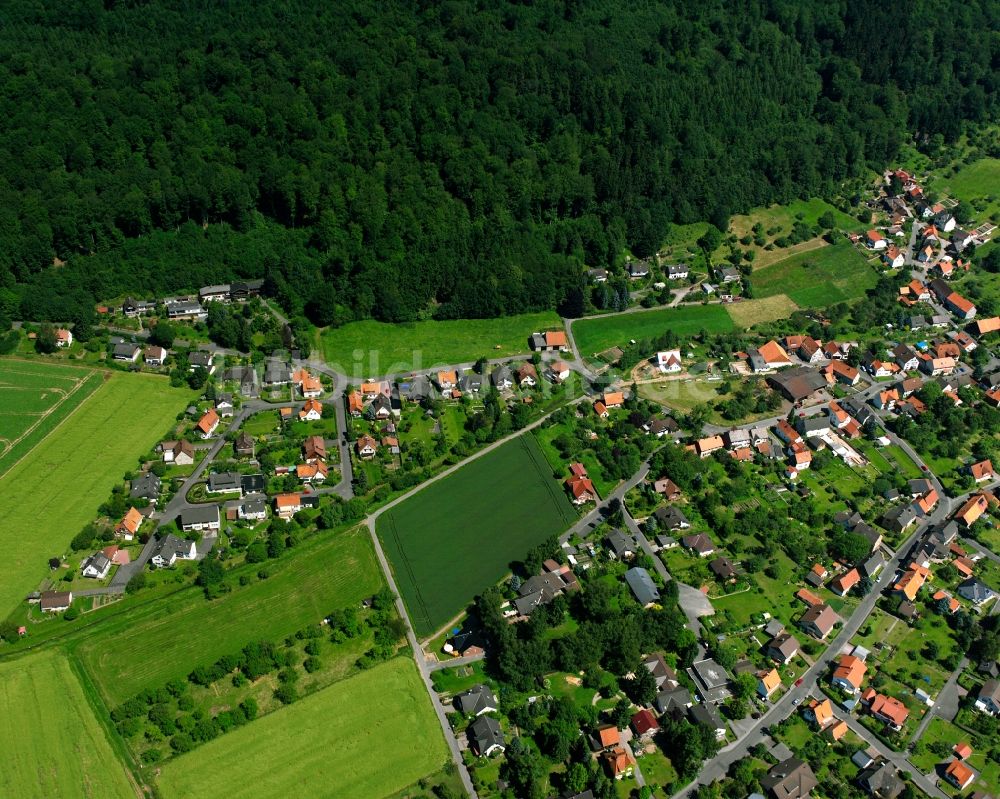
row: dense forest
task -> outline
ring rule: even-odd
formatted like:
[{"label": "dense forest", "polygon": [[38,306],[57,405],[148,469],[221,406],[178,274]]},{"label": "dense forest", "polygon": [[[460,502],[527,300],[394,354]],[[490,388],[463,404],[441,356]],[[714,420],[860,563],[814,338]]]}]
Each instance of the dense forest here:
[{"label": "dense forest", "polygon": [[179,0],[7,0],[0,15],[0,316],[70,320],[90,314],[94,301],[123,294],[176,291],[237,277],[267,277],[267,289],[293,313],[325,325],[373,316],[387,321],[487,316],[579,304],[583,267],[614,263],[626,247],[643,256],[659,245],[671,224],[708,220],[723,228],[730,214],[760,204],[834,192],[843,181],[889,162],[904,139],[944,142],[996,114],[999,6],[989,0],[636,0],[625,5],[596,0],[374,2],[370,0],[232,3]]}]

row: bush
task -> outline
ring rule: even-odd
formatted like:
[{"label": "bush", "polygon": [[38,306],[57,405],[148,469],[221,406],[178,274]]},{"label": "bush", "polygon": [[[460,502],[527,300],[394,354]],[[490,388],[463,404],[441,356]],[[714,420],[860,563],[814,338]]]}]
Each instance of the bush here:
[{"label": "bush", "polygon": [[67,609],[63,615],[64,621],[72,621],[78,618],[80,614],[80,610],[76,606],[72,606]]}]

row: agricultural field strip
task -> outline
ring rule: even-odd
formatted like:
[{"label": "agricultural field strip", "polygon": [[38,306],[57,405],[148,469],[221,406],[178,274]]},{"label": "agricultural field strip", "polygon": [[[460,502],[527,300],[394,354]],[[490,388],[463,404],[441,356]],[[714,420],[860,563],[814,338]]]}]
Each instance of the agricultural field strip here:
[{"label": "agricultural field strip", "polygon": [[110,708],[145,688],[158,687],[174,677],[185,677],[196,665],[209,665],[223,655],[237,652],[249,641],[262,639],[277,640],[319,621],[333,610],[359,601],[379,590],[382,580],[367,531],[354,530],[331,539],[305,545],[270,566],[271,576],[209,603],[196,587],[173,599],[168,609],[157,603],[118,616],[79,644],[76,652]]},{"label": "agricultural field strip", "polygon": [[0,772],[0,794],[7,799],[90,799],[134,799],[135,795],[125,768],[117,759],[104,730],[94,715],[81,686],[64,655],[54,650],[0,663],[0,702],[4,709],[4,724],[0,726],[0,751],[4,751],[4,765]]},{"label": "agricultural field strip", "polygon": [[441,768],[449,753],[426,691],[410,658],[400,657],[328,687],[165,764],[158,783],[165,799],[197,796],[201,799],[282,799],[289,795],[380,798],[392,795]]},{"label": "agricultural field strip", "polygon": [[[45,439],[45,447],[35,447],[0,478],[0,506],[7,510],[0,528],[0,543],[8,558],[9,575],[0,586],[0,615],[5,615],[39,584],[46,558],[62,551],[76,532],[94,518],[97,506],[120,480],[123,472],[134,466],[136,458],[149,450],[190,396],[187,390],[173,389],[160,377],[114,373],[92,394],[90,401],[74,409]],[[24,501],[25,486],[31,486],[31,502]],[[23,535],[24,530],[32,530],[32,536]]]},{"label": "agricultural field strip", "polygon": [[[523,434],[380,515],[376,527],[396,574],[396,579],[418,635],[427,635],[455,616],[474,595],[502,577],[511,561],[523,554],[523,550],[570,525],[575,517],[566,498],[560,493],[534,437]],[[486,496],[491,508],[479,515],[462,515],[458,509],[482,507]],[[446,562],[451,573],[449,580],[441,580],[441,569]],[[452,514],[440,512],[447,508],[457,509]]]}]

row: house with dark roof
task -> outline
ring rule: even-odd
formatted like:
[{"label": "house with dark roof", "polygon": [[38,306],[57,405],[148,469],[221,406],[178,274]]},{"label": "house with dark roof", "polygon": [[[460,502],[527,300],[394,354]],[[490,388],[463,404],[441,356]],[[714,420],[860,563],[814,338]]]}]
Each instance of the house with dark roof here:
[{"label": "house with dark roof", "polygon": [[683,512],[677,506],[668,506],[659,508],[653,512],[652,517],[657,523],[661,529],[673,531],[690,528],[691,524]]},{"label": "house with dark roof", "polygon": [[95,579],[102,579],[106,578],[112,565],[112,561],[102,552],[97,552],[86,559],[83,564],[81,570],[82,576]]},{"label": "house with dark roof", "polygon": [[158,540],[153,551],[151,562],[159,568],[170,568],[178,559],[185,560],[194,560],[197,554],[196,546],[194,541],[180,538],[172,534],[167,534]]},{"label": "house with dark roof", "polygon": [[654,706],[661,715],[669,715],[673,717],[683,717],[693,701],[689,689],[679,686],[662,690],[656,696]]},{"label": "house with dark roof", "polygon": [[640,605],[647,607],[659,601],[660,597],[659,590],[646,569],[639,567],[633,567],[626,572],[624,576],[626,581]]},{"label": "house with dark roof", "polygon": [[161,489],[161,479],[151,472],[143,472],[142,474],[131,481],[130,494],[130,499],[145,499],[154,505],[159,497]]},{"label": "house with dark roof", "polygon": [[808,763],[796,757],[792,757],[773,766],[760,781],[761,787],[770,792],[775,799],[804,799],[818,784],[818,780]]},{"label": "house with dark roof", "polygon": [[994,678],[986,681],[980,688],[975,700],[974,707],[978,710],[988,713],[994,716],[1000,716],[1000,681]]},{"label": "house with dark roof", "polygon": [[833,629],[841,620],[838,614],[828,605],[824,603],[810,607],[799,620],[800,626],[811,635],[821,640],[825,639]]},{"label": "house with dark roof", "polygon": [[976,578],[970,578],[959,585],[957,590],[960,596],[972,602],[977,610],[981,608],[991,601],[996,598],[996,594],[993,590]]},{"label": "house with dark roof", "polygon": [[497,752],[502,753],[505,749],[505,743],[503,733],[497,720],[490,715],[481,715],[468,728],[468,738],[470,747],[477,756],[488,757]]},{"label": "house with dark roof", "polygon": [[870,794],[878,799],[895,799],[902,791],[905,783],[899,778],[896,768],[885,760],[878,760],[864,768],[858,775],[857,780],[859,785]]},{"label": "house with dark roof", "polygon": [[614,557],[620,560],[626,560],[632,558],[636,553],[638,546],[633,537],[619,530],[612,530],[607,536],[605,540]]},{"label": "house with dark roof", "polygon": [[229,472],[213,473],[209,475],[207,489],[208,493],[242,493],[241,482],[241,476],[240,472],[230,471]]},{"label": "house with dark roof", "polygon": [[479,716],[485,713],[498,711],[499,704],[493,691],[486,684],[478,684],[454,697],[453,704],[461,714]]},{"label": "house with dark roof", "polygon": [[688,709],[688,713],[691,723],[700,725],[714,731],[716,737],[719,741],[724,738],[726,734],[726,728],[725,724],[713,706],[706,703],[693,704]]},{"label": "house with dark roof", "polygon": [[796,639],[790,634],[786,632],[776,636],[766,645],[765,650],[766,656],[775,661],[784,664],[789,663],[797,654],[799,650],[799,645]]}]

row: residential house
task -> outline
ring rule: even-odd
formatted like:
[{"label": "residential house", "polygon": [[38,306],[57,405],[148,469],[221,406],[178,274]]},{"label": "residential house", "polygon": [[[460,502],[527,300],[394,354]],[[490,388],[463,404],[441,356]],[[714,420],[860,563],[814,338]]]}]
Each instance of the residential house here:
[{"label": "residential house", "polygon": [[609,775],[616,780],[620,780],[626,777],[631,777],[633,770],[633,761],[630,756],[628,750],[621,746],[618,746],[601,753],[600,759]]},{"label": "residential house", "polygon": [[637,543],[633,537],[619,530],[612,530],[606,537],[606,543],[614,558],[620,560],[627,560],[633,558],[637,550]]},{"label": "residential house", "polygon": [[515,373],[518,385],[523,388],[528,387],[528,388],[535,387],[538,383],[538,375],[535,366],[529,361],[524,361],[519,364]]},{"label": "residential house", "polygon": [[607,282],[608,276],[607,270],[602,268],[593,268],[588,270],[588,275],[594,283],[603,283]]},{"label": "residential house", "polygon": [[996,598],[996,594],[993,590],[976,578],[971,578],[966,580],[958,586],[958,594],[972,603],[978,611],[989,602]]},{"label": "residential house", "polygon": [[240,473],[233,471],[227,472],[215,473],[209,474],[207,485],[207,491],[210,493],[234,493],[241,494],[242,492]]},{"label": "residential house", "polygon": [[346,399],[348,412],[353,417],[358,418],[362,415],[364,408],[364,402],[362,394],[356,390],[349,393]]},{"label": "residential house", "polygon": [[131,507],[119,523],[115,526],[115,535],[127,541],[133,540],[137,535],[144,518],[138,509]]},{"label": "residential house", "polygon": [[714,552],[714,544],[708,536],[702,533],[689,536],[682,537],[682,544],[685,548],[690,549],[701,557],[706,557],[710,555]]},{"label": "residential house", "polygon": [[188,358],[189,370],[192,372],[199,368],[203,368],[211,375],[215,369],[214,361],[214,357],[212,353],[207,351],[196,351],[189,354]]},{"label": "residential house", "polygon": [[377,454],[378,444],[376,440],[369,435],[364,434],[355,441],[355,450],[359,458],[364,459],[371,459]]},{"label": "residential house", "polygon": [[907,720],[909,715],[909,709],[898,699],[881,694],[871,689],[862,698],[868,705],[870,713],[876,718],[883,722],[896,731],[900,730]]},{"label": "residential house", "polygon": [[816,563],[811,568],[805,579],[808,582],[815,587],[819,587],[822,585],[829,575],[828,571],[821,563]]},{"label": "residential house", "polygon": [[854,568],[837,577],[830,585],[830,589],[841,596],[846,596],[851,589],[860,582],[861,578],[858,568]]},{"label": "residential house", "polygon": [[189,320],[202,321],[207,319],[207,312],[199,302],[184,300],[165,301],[168,318],[172,320]]},{"label": "residential house", "polygon": [[509,390],[513,385],[513,376],[510,368],[505,364],[501,364],[495,368],[491,375],[491,381],[494,387],[499,391]]},{"label": "residential house", "polygon": [[771,639],[765,647],[765,655],[773,661],[786,665],[798,654],[799,647],[797,640],[790,633],[784,632]]},{"label": "residential house", "polygon": [[1000,716],[1000,682],[996,679],[989,679],[979,689],[974,705],[976,709],[990,714],[994,716]]},{"label": "residential house", "polygon": [[919,362],[917,354],[909,345],[903,344],[898,344],[892,351],[892,355],[895,363],[901,371],[911,371],[917,369]]},{"label": "residential house", "polygon": [[196,426],[200,436],[203,439],[208,439],[214,434],[220,423],[220,417],[214,408],[210,408],[202,416]]},{"label": "residential house", "polygon": [[206,286],[199,289],[199,299],[202,303],[211,302],[221,302],[225,303],[229,301],[231,290],[230,284],[223,284],[217,285]]},{"label": "residential house", "polygon": [[679,684],[676,671],[667,664],[662,654],[656,653],[647,657],[643,662],[646,667],[654,677],[658,689],[671,688],[676,688]]},{"label": "residential house", "polygon": [[725,724],[712,704],[703,703],[695,704],[688,708],[688,715],[691,723],[703,726],[714,732],[717,740],[721,740],[725,738],[727,729]]},{"label": "residential house", "polygon": [[781,679],[779,674],[776,669],[772,669],[760,672],[758,676],[757,692],[760,697],[764,699],[770,699],[771,695],[781,687]]},{"label": "residential house", "polygon": [[903,781],[899,777],[895,767],[886,761],[880,759],[867,764],[859,773],[857,779],[859,785],[870,794],[878,799],[895,799],[903,790],[905,786]]},{"label": "residential house", "polygon": [[691,527],[691,523],[680,509],[675,506],[659,507],[652,515],[661,529],[673,531],[688,529]]},{"label": "residential house", "polygon": [[265,363],[263,382],[265,386],[272,387],[288,385],[292,383],[292,372],[287,363],[278,359],[268,359]]},{"label": "residential house", "polygon": [[856,368],[842,361],[836,360],[830,362],[822,371],[822,372],[828,383],[838,383],[844,385],[853,386],[857,384],[860,378],[860,373]]},{"label": "residential house", "polygon": [[682,368],[680,350],[673,350],[661,351],[656,353],[656,364],[661,372],[667,374],[680,372]]},{"label": "residential house", "polygon": [[890,269],[894,269],[902,267],[905,262],[905,258],[904,254],[900,248],[894,244],[887,246],[883,255],[883,261],[886,267]]},{"label": "residential house", "polygon": [[764,790],[770,792],[774,799],[804,799],[819,784],[809,764],[796,757],[791,757],[771,767],[766,776],[761,778],[760,783]]},{"label": "residential house", "polygon": [[131,481],[130,488],[130,499],[144,499],[155,505],[159,497],[161,490],[161,479],[150,471],[142,473]]},{"label": "residential house", "polygon": [[689,275],[689,266],[686,264],[670,264],[665,267],[664,270],[666,277],[671,280],[686,279]]},{"label": "residential house", "polygon": [[914,601],[920,589],[929,578],[930,574],[929,570],[925,567],[915,562],[911,562],[909,566],[894,586],[893,590],[901,594],[909,601]]},{"label": "residential house", "polygon": [[323,406],[317,399],[309,399],[304,403],[303,408],[299,411],[298,416],[300,421],[316,421],[321,419]]},{"label": "residential house", "polygon": [[275,513],[281,518],[286,520],[291,518],[305,507],[303,503],[303,499],[302,494],[292,493],[290,494],[279,494],[274,497]]},{"label": "residential house", "polygon": [[888,243],[884,235],[880,232],[874,229],[867,231],[865,242],[867,247],[870,249],[878,251],[887,249]]},{"label": "residential house", "polygon": [[195,560],[197,553],[195,542],[191,540],[182,539],[172,534],[168,534],[157,540],[151,559],[152,563],[159,568],[171,568],[177,560]]},{"label": "residential house", "polygon": [[329,470],[326,464],[321,461],[317,461],[311,464],[300,464],[296,466],[296,477],[305,484],[322,483],[327,479]]},{"label": "residential house", "polygon": [[102,580],[106,578],[112,566],[112,561],[102,552],[97,552],[86,559],[83,564],[81,571],[84,577]]},{"label": "residential house", "polygon": [[716,435],[697,440],[695,444],[695,452],[702,458],[706,458],[716,451],[724,448],[725,444],[722,436]]},{"label": "residential house", "polygon": [[831,699],[827,698],[820,701],[812,699],[804,710],[803,715],[807,721],[813,723],[821,729],[827,726],[835,718],[832,709]]},{"label": "residential house", "polygon": [[967,529],[972,526],[989,507],[989,503],[986,494],[979,493],[971,496],[961,507],[955,514],[955,518],[963,523]]},{"label": "residential house", "polygon": [[727,284],[741,280],[741,272],[734,266],[724,266],[717,270],[719,278],[723,284]]},{"label": "residential house", "polygon": [[736,566],[728,557],[719,557],[709,562],[709,567],[716,577],[724,582],[733,582],[737,579],[738,573]]},{"label": "residential house", "polygon": [[767,372],[786,367],[792,366],[792,362],[786,351],[773,339],[760,347],[749,350],[748,354],[751,367],[754,372]]},{"label": "residential house", "polygon": [[364,415],[369,419],[383,421],[390,418],[393,414],[392,401],[389,397],[383,394],[378,394],[367,406],[364,411]]},{"label": "residential house", "polygon": [[322,436],[317,435],[307,436],[302,445],[304,460],[308,463],[313,463],[317,461],[325,461],[328,456],[325,440]]},{"label": "residential house", "polygon": [[820,640],[824,640],[841,620],[838,614],[827,604],[820,604],[809,608],[799,620],[799,624],[806,632]]},{"label": "residential house", "polygon": [[646,569],[639,567],[634,567],[625,572],[625,580],[639,604],[644,607],[648,607],[658,602],[660,598],[659,590]]},{"label": "residential house", "polygon": [[679,687],[668,688],[659,692],[654,701],[654,705],[659,713],[674,719],[684,718],[687,714],[687,710],[692,706],[692,697],[687,688]]},{"label": "residential house", "polygon": [[292,376],[292,382],[299,390],[303,398],[307,399],[320,397],[323,392],[322,380],[312,375],[307,369],[303,368],[296,371]]},{"label": "residential house", "polygon": [[217,504],[196,506],[182,510],[180,517],[182,530],[186,532],[218,531],[220,527],[220,513]]},{"label": "residential house", "polygon": [[856,694],[860,691],[867,669],[865,661],[853,655],[841,655],[832,674],[831,683],[849,694]]},{"label": "residential house", "polygon": [[671,502],[679,500],[681,496],[681,490],[670,478],[664,477],[655,481],[653,485],[654,492],[663,496],[667,501]]},{"label": "residential house", "polygon": [[237,513],[238,518],[253,521],[257,521],[264,520],[267,516],[265,499],[261,497],[253,497],[247,499],[238,506]]},{"label": "residential house", "polygon": [[56,613],[65,611],[72,605],[73,595],[71,591],[67,592],[43,591],[40,596],[40,610],[44,613]]},{"label": "residential house", "polygon": [[502,753],[505,749],[505,743],[502,731],[496,719],[487,715],[481,715],[468,728],[467,733],[471,750],[478,756],[487,758],[496,752]]},{"label": "residential house", "polygon": [[136,362],[142,352],[138,344],[122,342],[114,345],[112,352],[113,359],[117,361],[128,362]]},{"label": "residential house", "polygon": [[177,441],[165,441],[160,444],[164,463],[173,464],[180,466],[191,465],[194,461],[194,449],[190,442],[183,440]]},{"label": "residential house", "polygon": [[163,366],[168,356],[168,352],[164,347],[154,345],[146,348],[143,354],[145,365],[152,367],[158,367]]},{"label": "residential house", "polygon": [[975,772],[970,768],[960,759],[953,759],[946,767],[944,771],[944,777],[946,781],[959,790],[964,790],[971,784],[975,777]]},{"label": "residential house", "polygon": [[630,725],[636,737],[641,741],[648,742],[659,729],[659,724],[655,717],[649,709],[642,708],[631,717]]},{"label": "residential house", "polygon": [[485,713],[492,712],[498,712],[499,704],[493,691],[486,684],[477,684],[471,688],[456,695],[452,700],[455,708],[461,713],[465,715],[480,716]]}]

